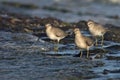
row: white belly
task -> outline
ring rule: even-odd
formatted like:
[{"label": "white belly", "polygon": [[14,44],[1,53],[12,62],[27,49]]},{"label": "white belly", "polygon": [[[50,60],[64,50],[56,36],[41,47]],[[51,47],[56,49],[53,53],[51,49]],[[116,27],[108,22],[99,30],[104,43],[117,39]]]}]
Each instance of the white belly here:
[{"label": "white belly", "polygon": [[101,31],[97,30],[95,31],[91,31],[91,33],[95,36],[102,36],[103,34]]},{"label": "white belly", "polygon": [[87,47],[87,46],[84,40],[79,40],[75,41],[76,45],[80,48],[86,49]]}]

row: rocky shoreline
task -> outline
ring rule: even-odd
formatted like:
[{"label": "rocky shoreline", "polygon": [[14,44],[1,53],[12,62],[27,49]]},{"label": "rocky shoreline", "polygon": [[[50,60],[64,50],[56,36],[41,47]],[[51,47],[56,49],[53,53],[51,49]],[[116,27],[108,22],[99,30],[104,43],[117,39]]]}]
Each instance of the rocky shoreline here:
[{"label": "rocky shoreline", "polygon": [[[56,27],[60,27],[65,30],[73,29],[73,28],[77,27],[81,29],[82,30],[87,30],[87,28],[86,21],[81,21],[74,23],[72,23],[64,22],[58,19],[52,17],[44,18],[37,17],[33,17],[26,15],[13,13],[5,12],[0,11],[0,30],[3,31],[15,32],[19,32],[30,33],[35,34],[39,36],[41,32],[42,33],[45,33],[44,30],[45,32],[44,28],[45,30],[44,26],[45,24],[50,23]],[[120,35],[119,37],[120,33],[120,28],[119,26],[115,26],[111,24],[107,24],[103,26],[107,27],[110,31],[105,34],[105,40],[117,42],[119,43],[120,41]]]}]

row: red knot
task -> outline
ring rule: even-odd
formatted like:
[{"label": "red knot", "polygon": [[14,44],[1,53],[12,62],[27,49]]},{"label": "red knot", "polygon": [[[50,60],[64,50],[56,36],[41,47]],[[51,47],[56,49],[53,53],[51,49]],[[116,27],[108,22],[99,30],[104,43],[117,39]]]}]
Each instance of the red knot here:
[{"label": "red knot", "polygon": [[[87,51],[87,59],[89,56],[89,49],[92,45],[93,47],[93,40],[88,37],[87,37],[83,35],[81,34],[83,33],[81,33],[79,28],[75,28],[74,30],[75,36],[75,42],[76,46],[80,48],[81,49],[86,49]],[[82,57],[82,51],[80,49],[80,57]]]},{"label": "red knot", "polygon": [[108,29],[104,27],[100,24],[95,22],[92,20],[88,20],[87,24],[90,32],[95,38],[96,40],[96,45],[98,45],[97,42],[98,42],[97,37],[102,37],[101,45],[103,45],[104,38],[104,34],[108,31]]},{"label": "red knot", "polygon": [[[66,37],[67,35],[67,33],[66,33],[62,30],[60,28],[54,27],[50,24],[47,24],[45,25],[46,29],[46,33],[48,37],[52,40],[57,40],[57,41],[59,45],[60,40]],[[58,47],[57,45],[57,49],[58,51]]]}]

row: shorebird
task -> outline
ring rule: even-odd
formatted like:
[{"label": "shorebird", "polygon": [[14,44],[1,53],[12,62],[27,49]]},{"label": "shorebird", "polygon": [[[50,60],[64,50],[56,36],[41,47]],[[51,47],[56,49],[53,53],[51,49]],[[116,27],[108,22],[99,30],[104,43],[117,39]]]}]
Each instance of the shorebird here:
[{"label": "shorebird", "polygon": [[[81,49],[86,49],[87,51],[87,59],[89,56],[89,48],[93,46],[93,40],[88,37],[87,37],[83,35],[81,34],[83,33],[81,33],[79,28],[75,28],[74,30],[75,36],[75,42],[76,46],[80,48]],[[80,57],[82,57],[82,50],[80,50]]]},{"label": "shorebird", "polygon": [[50,24],[47,24],[45,25],[46,29],[46,33],[48,37],[52,40],[57,40],[58,45],[57,44],[57,49],[58,51],[58,47],[60,40],[66,37],[67,35],[67,33],[66,33],[62,30],[60,28],[54,27]]},{"label": "shorebird", "polygon": [[103,45],[104,38],[104,34],[108,31],[108,29],[104,27],[100,24],[95,22],[92,20],[88,20],[87,24],[90,32],[95,38],[96,40],[96,45],[98,45],[97,41],[98,43],[97,37],[102,37],[101,45]]}]

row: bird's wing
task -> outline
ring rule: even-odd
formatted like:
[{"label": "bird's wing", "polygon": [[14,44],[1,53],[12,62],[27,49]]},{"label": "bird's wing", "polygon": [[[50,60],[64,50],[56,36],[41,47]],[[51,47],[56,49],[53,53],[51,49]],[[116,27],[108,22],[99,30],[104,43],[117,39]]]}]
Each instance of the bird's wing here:
[{"label": "bird's wing", "polygon": [[91,46],[93,44],[93,40],[87,37],[85,37],[85,40],[88,46]]},{"label": "bird's wing", "polygon": [[62,30],[58,28],[54,28],[54,32],[57,37],[66,36],[67,34]]},{"label": "bird's wing", "polygon": [[105,30],[104,26],[100,24],[96,23],[95,25],[98,30],[100,29],[101,30]]}]

